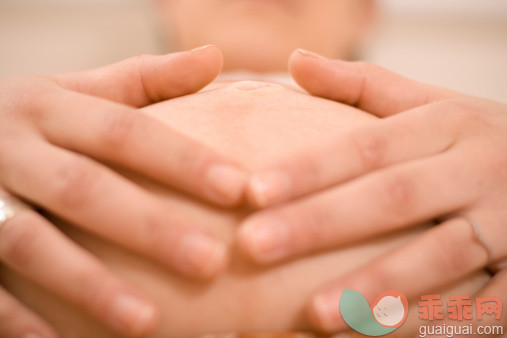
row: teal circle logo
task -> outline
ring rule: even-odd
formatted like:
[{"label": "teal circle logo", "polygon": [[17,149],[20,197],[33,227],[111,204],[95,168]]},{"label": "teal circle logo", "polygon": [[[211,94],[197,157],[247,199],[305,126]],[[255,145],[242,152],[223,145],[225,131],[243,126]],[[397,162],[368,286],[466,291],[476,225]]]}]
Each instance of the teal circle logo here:
[{"label": "teal circle logo", "polygon": [[359,333],[369,336],[382,336],[393,332],[399,328],[405,321],[408,313],[408,302],[406,297],[399,291],[391,290],[384,292],[378,296],[370,307],[365,297],[355,290],[345,289],[341,297],[340,304],[340,311],[343,318],[349,327]]}]

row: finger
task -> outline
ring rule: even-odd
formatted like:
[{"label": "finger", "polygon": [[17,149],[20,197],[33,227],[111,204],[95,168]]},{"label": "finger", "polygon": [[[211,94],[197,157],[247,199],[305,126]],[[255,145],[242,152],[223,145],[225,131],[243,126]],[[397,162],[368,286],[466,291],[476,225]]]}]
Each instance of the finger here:
[{"label": "finger", "polygon": [[7,291],[0,287],[0,337],[8,338],[27,337],[53,338],[57,337],[56,332],[43,320],[37,315],[28,309],[21,303],[10,295]]},{"label": "finger", "polygon": [[20,213],[0,226],[0,261],[64,299],[69,301],[93,315],[96,319],[112,328],[119,333],[130,336],[145,335],[154,329],[156,318],[156,312],[154,306],[131,288],[110,273],[99,261],[80,249],[43,218],[31,210],[27,210]]},{"label": "finger", "polygon": [[[437,103],[409,111],[386,119],[373,121],[358,128],[351,129],[337,136],[333,140],[300,152],[295,156],[281,159],[263,170],[253,174],[248,185],[247,195],[251,204],[261,207],[265,207],[329,187],[341,183],[379,168],[397,163],[440,153],[447,149],[455,142],[462,127],[456,120],[464,118],[456,105],[444,103]],[[447,111],[443,117],[441,111]]]},{"label": "finger", "polygon": [[[468,304],[464,306],[458,304],[457,307],[462,309],[458,312],[464,313],[465,306],[473,310],[468,313],[469,318],[464,318],[453,319],[445,315],[443,320],[429,322],[425,329],[427,333],[435,333],[432,337],[445,337],[445,334],[439,335],[439,329],[435,327],[431,329],[431,326],[440,326],[440,332],[442,327],[456,327],[457,323],[462,329],[460,330],[461,334],[455,334],[454,337],[477,337],[494,336],[503,337],[507,328],[507,317],[502,313],[507,303],[507,294],[505,286],[507,285],[507,270],[502,270],[495,274],[483,288],[476,294],[471,297],[467,297],[470,295],[464,295],[466,300],[470,299]],[[488,309],[486,305],[499,306],[493,311],[488,311],[495,308]],[[447,310],[449,313],[449,304]]]},{"label": "finger", "polygon": [[171,98],[195,92],[214,80],[221,70],[223,62],[221,52],[214,46],[209,45],[190,51],[158,56],[146,55],[136,57],[108,66],[90,71],[52,76],[50,78],[54,80],[64,88],[90,95],[104,98],[129,105],[139,107]]},{"label": "finger", "polygon": [[[39,109],[44,111],[43,117],[36,120],[37,126],[50,141],[58,146],[82,153],[106,162],[111,162],[134,170],[189,193],[215,203],[226,205],[236,204],[242,197],[246,179],[245,171],[216,152],[174,130],[160,121],[131,109],[118,104],[68,91],[41,100]],[[74,107],[70,111],[67,107]]]},{"label": "finger", "polygon": [[427,231],[423,235],[356,270],[349,275],[326,286],[313,297],[309,306],[310,316],[315,326],[320,329],[330,332],[345,329],[346,325],[340,315],[340,300],[342,292],[346,289],[353,289],[361,293],[370,303],[377,295],[386,290],[398,290],[410,299],[421,295],[429,291],[449,284],[483,267],[487,262],[488,255],[482,246],[477,243],[474,232],[469,222],[461,217],[446,222]]},{"label": "finger", "polygon": [[[507,304],[507,293],[506,289],[507,281],[507,270],[502,270],[497,272],[486,286],[475,295],[476,303],[475,305],[478,306],[478,303],[492,297],[497,298],[499,304],[501,304],[501,308],[505,311],[505,304]],[[476,318],[476,324],[480,325],[484,327],[488,325],[491,329],[496,331],[490,332],[481,332],[484,334],[490,334],[503,335],[507,329],[507,316],[503,315],[499,316],[498,313],[493,314],[483,313],[480,319]],[[478,312],[482,312],[480,308]]]},{"label": "finger", "polygon": [[430,86],[410,80],[375,65],[362,62],[347,62],[339,60],[330,60],[319,55],[302,50],[296,50],[289,59],[289,71],[298,84],[312,94],[354,106],[378,116],[385,117],[436,101],[462,96],[462,95],[448,90]]},{"label": "finger", "polygon": [[201,231],[197,225],[178,215],[178,211],[163,203],[152,195],[111,170],[86,158],[38,141],[28,141],[20,142],[15,152],[10,153],[9,164],[0,163],[0,183],[15,194],[23,197],[67,220],[114,242],[149,256],[187,275],[206,278],[217,274],[223,267],[226,261],[226,250],[224,244]]},{"label": "finger", "polygon": [[271,263],[308,252],[348,244],[429,220],[460,209],[470,204],[478,195],[478,185],[467,177],[480,177],[478,171],[470,159],[464,158],[459,150],[412,161],[374,172],[340,186],[286,205],[261,211],[248,218],[242,225],[238,235],[241,248],[257,263]]}]

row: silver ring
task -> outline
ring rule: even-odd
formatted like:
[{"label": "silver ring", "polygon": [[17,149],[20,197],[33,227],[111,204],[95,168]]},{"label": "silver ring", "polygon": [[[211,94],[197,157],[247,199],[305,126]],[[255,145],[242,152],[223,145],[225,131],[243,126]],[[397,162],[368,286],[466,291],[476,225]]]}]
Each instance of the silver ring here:
[{"label": "silver ring", "polygon": [[0,227],[6,222],[14,217],[23,211],[30,210],[31,207],[18,198],[4,192],[0,190]]},{"label": "silver ring", "polygon": [[465,215],[459,214],[460,215],[456,215],[456,217],[460,217],[464,219],[471,225],[473,232],[475,241],[485,250],[487,255],[488,263],[492,262],[493,258],[492,250],[490,245],[486,242],[481,234],[479,225],[474,219],[470,217]]},{"label": "silver ring", "polygon": [[471,227],[473,232],[473,236],[476,243],[482,247],[486,251],[488,263],[492,262],[494,258],[493,251],[491,247],[481,234],[480,229],[479,223],[472,218],[466,215],[460,214],[451,214],[451,215],[441,218],[434,220],[436,226],[437,225],[450,220],[460,218],[464,219]]}]

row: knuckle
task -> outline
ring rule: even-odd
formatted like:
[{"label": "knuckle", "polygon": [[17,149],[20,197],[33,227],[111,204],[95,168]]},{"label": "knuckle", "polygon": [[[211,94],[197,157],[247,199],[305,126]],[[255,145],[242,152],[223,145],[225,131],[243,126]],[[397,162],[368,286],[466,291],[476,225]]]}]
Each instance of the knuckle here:
[{"label": "knuckle", "polygon": [[149,64],[153,57],[152,55],[148,54],[141,54],[136,56],[135,56],[127,60],[127,62],[130,62],[139,72],[139,76],[142,76],[143,66]]},{"label": "knuckle", "polygon": [[5,125],[0,125],[0,170],[4,169],[3,168],[12,166],[13,160],[12,162],[13,154],[17,151],[19,151],[20,146],[24,141],[22,136],[24,131],[22,129],[6,127]]},{"label": "knuckle", "polygon": [[293,224],[297,224],[294,230],[294,245],[299,245],[302,251],[317,247],[322,247],[328,244],[332,239],[333,232],[332,229],[335,225],[329,212],[326,208],[316,203],[312,203],[300,208],[305,211],[304,213],[292,218],[295,220]]},{"label": "knuckle", "polygon": [[[136,81],[130,81],[131,86],[135,86],[138,92],[140,88],[143,94],[147,97],[150,102],[159,102],[162,98],[157,96],[155,91],[149,86],[148,87],[145,80],[147,68],[151,64],[152,55],[143,54],[141,55],[135,56],[124,61],[125,67],[134,71],[128,75],[134,77]],[[125,101],[128,102],[128,97]]]},{"label": "knuckle", "polygon": [[302,192],[307,192],[315,189],[316,185],[322,184],[326,176],[324,172],[325,168],[322,164],[321,157],[314,154],[307,154],[308,156],[303,157],[290,165],[282,164],[281,167],[293,177],[293,181],[298,183],[296,189]]},{"label": "knuckle", "polygon": [[361,87],[364,88],[368,87],[369,85],[385,75],[386,71],[378,65],[368,62],[363,61],[359,61],[355,64],[357,64],[357,68],[362,78],[362,82]]},{"label": "knuckle", "polygon": [[41,235],[39,227],[35,226],[29,226],[34,224],[36,221],[35,216],[29,215],[26,213],[21,213],[14,218],[4,223],[0,230],[0,255],[2,259],[10,264],[22,269],[32,265],[38,255],[38,245]]},{"label": "knuckle", "polygon": [[364,171],[369,171],[377,168],[383,165],[385,157],[387,150],[387,143],[385,139],[378,135],[372,132],[364,132],[363,131],[352,134],[352,140],[360,160],[361,166]]},{"label": "knuckle", "polygon": [[470,132],[477,132],[477,126],[490,126],[489,117],[484,111],[481,106],[477,104],[477,101],[466,98],[459,98],[457,99],[451,99],[443,102],[446,106],[447,112],[450,116],[451,120],[456,121],[460,121],[461,124],[467,127],[473,129],[466,129]]},{"label": "knuckle", "polygon": [[57,184],[55,184],[54,198],[56,203],[72,209],[81,208],[92,201],[100,184],[101,174],[100,169],[93,166],[82,156],[78,156],[74,159],[70,159],[57,169]]},{"label": "knuckle", "polygon": [[376,65],[369,62],[363,61],[357,61],[355,63],[360,70],[365,74],[369,74],[375,72],[379,70],[379,67]]},{"label": "knuckle", "polygon": [[50,84],[54,84],[47,79],[37,76],[16,76],[4,80],[0,82],[0,111],[4,114],[9,115],[19,120],[20,117],[30,120],[37,120],[43,118],[44,112],[41,106],[45,98],[49,97],[54,88]]},{"label": "knuckle", "polygon": [[143,75],[145,70],[144,68],[151,63],[153,56],[148,54],[142,54],[132,58],[132,62],[135,66],[138,72],[139,79],[144,86]]},{"label": "knuckle", "polygon": [[416,187],[414,178],[402,173],[397,173],[389,177],[383,178],[380,183],[381,187],[381,196],[383,205],[386,211],[392,213],[392,215],[396,217],[396,215],[402,216],[413,213],[414,208],[416,205]]},{"label": "knuckle", "polygon": [[467,125],[475,128],[479,126],[484,125],[486,122],[483,115],[479,112],[473,109],[463,109],[461,112],[461,120]]},{"label": "knuckle", "polygon": [[138,129],[140,121],[136,113],[128,111],[106,113],[101,128],[100,135],[103,145],[113,150],[118,151],[127,147],[136,139]]}]

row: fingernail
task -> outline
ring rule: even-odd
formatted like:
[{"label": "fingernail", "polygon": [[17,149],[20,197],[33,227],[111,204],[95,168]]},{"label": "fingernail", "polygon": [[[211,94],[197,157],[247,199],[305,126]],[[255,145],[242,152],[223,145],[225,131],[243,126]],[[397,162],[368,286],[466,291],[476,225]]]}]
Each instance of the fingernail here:
[{"label": "fingernail", "polygon": [[327,331],[332,331],[337,329],[338,319],[337,319],[340,315],[339,298],[334,295],[317,295],[314,299],[312,303],[312,309],[321,328]]},{"label": "fingernail", "polygon": [[140,335],[146,333],[146,332],[152,324],[155,317],[155,310],[152,306],[141,300],[131,295],[122,295],[117,297],[113,304],[112,311],[115,322],[119,329],[134,335]]},{"label": "fingernail", "polygon": [[205,235],[199,234],[190,234],[182,239],[180,251],[183,265],[182,267],[186,273],[203,278],[211,277],[221,270],[225,264],[226,256],[226,246]]},{"label": "fingernail", "polygon": [[290,191],[290,183],[287,176],[278,172],[267,172],[269,173],[260,174],[252,177],[250,181],[250,185],[251,197],[256,206],[265,207],[281,201],[284,197],[288,197],[287,195]]},{"label": "fingernail", "polygon": [[208,170],[207,179],[209,183],[210,189],[209,196],[219,202],[232,203],[240,199],[240,198],[243,193],[244,187],[246,180],[246,174],[241,170],[233,166],[227,165],[215,165]]},{"label": "fingernail", "polygon": [[271,263],[287,256],[288,252],[289,233],[287,227],[279,221],[265,217],[255,217],[246,221],[240,231],[243,239],[251,256],[257,261],[261,263]]},{"label": "fingernail", "polygon": [[325,58],[324,57],[316,53],[308,51],[309,50],[302,49],[300,48],[296,50],[298,53],[305,57],[311,57],[321,59]]},{"label": "fingernail", "polygon": [[213,45],[210,44],[206,45],[189,50],[191,51],[191,52],[204,50],[212,46]]}]

